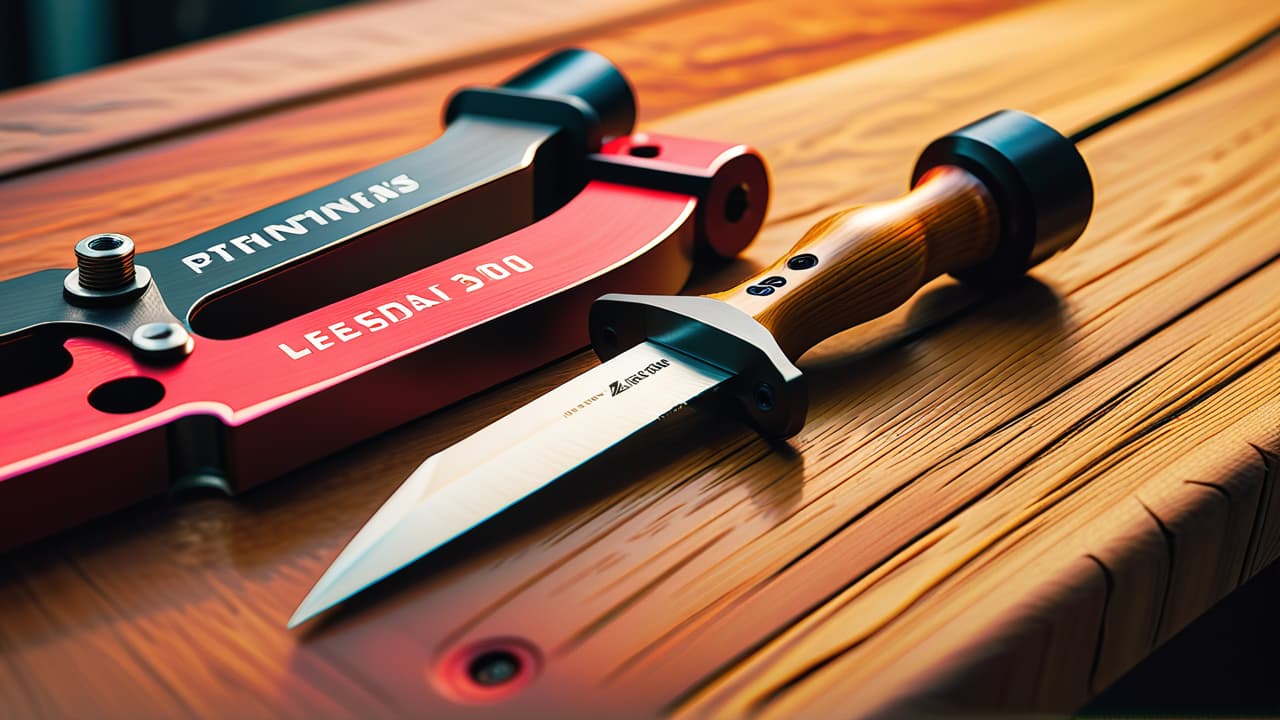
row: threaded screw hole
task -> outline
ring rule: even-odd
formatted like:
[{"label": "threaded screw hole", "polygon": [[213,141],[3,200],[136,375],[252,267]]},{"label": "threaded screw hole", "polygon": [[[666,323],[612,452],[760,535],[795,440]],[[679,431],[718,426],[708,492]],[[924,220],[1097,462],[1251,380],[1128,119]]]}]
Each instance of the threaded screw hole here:
[{"label": "threaded screw hole", "polygon": [[121,247],[124,243],[121,239],[116,237],[103,235],[92,238],[87,244],[90,249],[101,252],[115,250]]}]

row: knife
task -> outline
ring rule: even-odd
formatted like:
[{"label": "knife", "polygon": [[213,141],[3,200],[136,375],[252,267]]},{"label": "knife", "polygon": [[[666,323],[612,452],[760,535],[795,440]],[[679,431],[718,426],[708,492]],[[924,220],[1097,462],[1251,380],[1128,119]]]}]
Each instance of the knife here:
[{"label": "knife", "polygon": [[1005,285],[1079,238],[1089,219],[1094,201],[1091,175],[1073,141],[1030,115],[1005,109],[946,135],[927,145],[915,165],[910,192],[895,200],[843,210],[817,223],[783,258],[732,289],[701,298],[608,294],[593,304],[588,322],[592,346],[605,362],[426,460],[358,532],[301,603],[288,625],[293,628],[461,535],[686,404],[711,393],[730,397],[748,422],[769,438],[787,438],[802,429],[808,405],[804,377],[793,362],[820,340],[897,308],[929,281],[945,273],[981,286]]}]

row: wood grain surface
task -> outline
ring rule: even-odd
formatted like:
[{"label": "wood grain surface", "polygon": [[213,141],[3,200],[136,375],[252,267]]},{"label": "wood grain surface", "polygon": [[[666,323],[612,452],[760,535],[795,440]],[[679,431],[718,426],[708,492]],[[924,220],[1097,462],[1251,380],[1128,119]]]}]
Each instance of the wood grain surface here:
[{"label": "wood grain surface", "polygon": [[5,100],[6,117],[0,128],[0,177],[207,124],[232,121],[246,115],[469,64],[529,47],[561,44],[595,30],[680,10],[678,0],[579,0],[550,3],[517,2],[479,3],[461,0],[414,3],[384,3],[358,8],[347,8],[119,64],[87,75],[75,76],[14,91]]},{"label": "wood grain surface", "polygon": [[[365,90],[249,117],[225,126],[203,127],[185,115],[176,120],[163,113],[152,122],[186,123],[187,132],[135,148],[124,135],[141,131],[131,118],[92,114],[84,132],[102,137],[99,155],[70,167],[10,179],[2,186],[7,205],[0,279],[70,263],[69,244],[108,225],[133,238],[141,251],[167,245],[426,144],[439,133],[443,103],[455,88],[471,84],[494,84],[557,46],[550,40],[538,49]],[[959,8],[939,7],[936,0],[906,0],[894,4],[817,2],[797,3],[781,17],[770,0],[752,0],[705,7],[698,5],[638,25],[614,27],[581,43],[608,56],[623,69],[637,90],[641,123],[729,95],[812,72],[1021,4],[1027,0],[986,0]],[[232,117],[242,105],[265,102],[231,77],[209,88],[211,114]],[[147,87],[149,62],[164,62],[162,55],[82,77],[108,86]],[[177,51],[162,71],[200,76],[203,67],[236,50],[215,46],[207,50]],[[328,55],[327,35],[322,34],[313,43],[294,43],[295,52]],[[5,117],[27,112],[28,100],[20,93],[3,104]],[[507,0],[516,16],[535,1]],[[56,147],[39,157],[36,168],[56,161]],[[719,138],[713,127],[690,135]],[[341,14],[331,31],[337,32],[349,22]]]},{"label": "wood grain surface", "polygon": [[[899,310],[817,346],[801,360],[812,393],[809,425],[788,446],[773,445],[708,413],[663,425],[299,634],[283,631],[285,618],[339,548],[421,459],[593,363],[584,353],[231,500],[156,501],[0,557],[0,709],[12,717],[73,716],[700,716],[836,717],[948,709],[1069,712],[1280,553],[1280,501],[1273,497],[1280,464],[1280,243],[1273,229],[1280,218],[1280,49],[1271,46],[1227,72],[1082,144],[1097,186],[1096,214],[1083,238],[1012,291],[988,297],[940,279]],[[1242,0],[1123,3],[1071,0],[1025,6],[814,2],[777,14],[775,3],[736,2],[672,9],[657,2],[624,26],[584,21],[557,35],[554,24],[479,60],[458,29],[453,62],[371,72],[393,79],[309,95],[286,108],[248,92],[226,105],[221,126],[172,113],[89,128],[96,157],[26,170],[0,184],[5,207],[0,276],[69,263],[69,244],[92,231],[126,231],[144,248],[164,245],[428,141],[448,89],[498,79],[547,38],[569,37],[612,56],[635,82],[648,129],[753,143],[771,161],[776,191],[768,226],[743,260],[704,274],[690,291],[722,290],[768,264],[820,219],[846,206],[902,195],[916,154],[931,138],[1005,106],[1025,110],[1068,132],[1195,69],[1280,20],[1271,3]],[[493,639],[529,644],[539,659],[534,680],[512,699],[488,706],[454,703],[441,676],[452,655]],[[307,33],[337,33],[317,15]],[[181,68],[183,54],[156,65]]]}]

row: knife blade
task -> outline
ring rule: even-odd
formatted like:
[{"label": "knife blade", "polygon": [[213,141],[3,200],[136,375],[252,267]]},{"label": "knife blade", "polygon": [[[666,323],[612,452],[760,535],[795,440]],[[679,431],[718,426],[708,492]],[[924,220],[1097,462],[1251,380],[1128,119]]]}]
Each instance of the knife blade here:
[{"label": "knife blade", "polygon": [[288,624],[293,628],[455,538],[637,432],[671,410],[713,389],[735,397],[747,421],[766,435],[783,438],[796,434],[804,423],[808,400],[802,374],[792,363],[820,340],[900,306],[928,281],[946,272],[983,286],[1011,282],[1037,263],[1072,244],[1085,228],[1092,210],[1093,192],[1089,170],[1072,141],[1030,115],[1006,109],[933,141],[916,161],[912,191],[895,200],[843,210],[816,224],[784,257],[732,289],[705,297],[606,295],[594,303],[589,323],[593,347],[605,362],[427,460],[357,534],[300,605]]},{"label": "knife blade", "polygon": [[290,622],[290,628],[412,562],[418,556],[401,548],[436,548],[541,488],[546,478],[560,477],[676,408],[715,387],[730,376],[726,371],[660,345],[642,342],[605,364],[599,365],[423,462],[354,537],[305,598]]}]

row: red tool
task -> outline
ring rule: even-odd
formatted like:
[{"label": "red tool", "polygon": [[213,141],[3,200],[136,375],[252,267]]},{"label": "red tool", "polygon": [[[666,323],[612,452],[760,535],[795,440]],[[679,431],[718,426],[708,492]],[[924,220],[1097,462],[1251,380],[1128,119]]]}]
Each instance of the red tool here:
[{"label": "red tool", "polygon": [[591,300],[608,291],[675,293],[687,280],[696,248],[731,257],[751,240],[763,221],[769,183],[762,159],[744,146],[657,136],[620,137],[589,158],[590,183],[564,207],[535,224],[415,272],[243,337],[216,340],[193,331],[194,352],[168,366],[142,361],[120,340],[80,336],[67,339],[70,367],[54,378],[0,396],[0,550],[176,487],[213,485],[235,493],[359,440],[436,409],[586,345],[586,319]]}]

